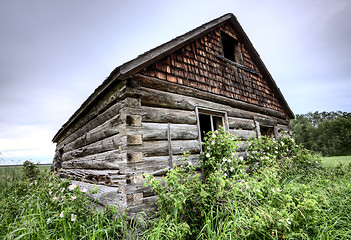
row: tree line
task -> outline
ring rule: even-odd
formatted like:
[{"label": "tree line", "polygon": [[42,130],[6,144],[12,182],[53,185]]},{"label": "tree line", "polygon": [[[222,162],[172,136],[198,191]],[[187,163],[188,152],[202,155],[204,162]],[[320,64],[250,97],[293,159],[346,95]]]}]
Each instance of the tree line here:
[{"label": "tree line", "polygon": [[295,119],[291,121],[291,124],[294,138],[298,144],[302,144],[305,148],[321,154],[325,156],[330,156],[351,155],[351,113],[343,112],[339,111],[335,112],[320,112],[316,111],[315,113],[310,112],[306,114],[297,114]]}]

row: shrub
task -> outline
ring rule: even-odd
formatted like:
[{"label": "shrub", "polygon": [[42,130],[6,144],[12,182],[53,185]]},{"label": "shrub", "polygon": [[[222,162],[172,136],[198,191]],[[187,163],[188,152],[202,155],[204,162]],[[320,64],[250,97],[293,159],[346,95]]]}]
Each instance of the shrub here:
[{"label": "shrub", "polygon": [[28,160],[26,160],[23,164],[23,172],[24,176],[31,180],[35,179],[39,174],[40,172],[38,166],[36,165],[32,162]]},{"label": "shrub", "polygon": [[325,194],[319,194],[308,181],[312,179],[314,175],[321,173],[323,169],[318,160],[308,151],[296,145],[293,139],[286,137],[278,139],[263,138],[252,140],[248,145],[248,155],[245,159],[236,152],[238,141],[222,129],[213,132],[208,133],[203,146],[204,152],[201,158],[203,159],[204,175],[200,176],[193,166],[177,167],[170,171],[164,179],[164,183],[156,180],[151,176],[147,175],[147,184],[151,185],[158,198],[157,202],[160,218],[148,231],[149,235],[157,233],[158,239],[178,239],[180,235],[184,239],[274,239],[295,238],[304,239],[319,234],[320,213],[328,208],[330,202],[325,198]]}]

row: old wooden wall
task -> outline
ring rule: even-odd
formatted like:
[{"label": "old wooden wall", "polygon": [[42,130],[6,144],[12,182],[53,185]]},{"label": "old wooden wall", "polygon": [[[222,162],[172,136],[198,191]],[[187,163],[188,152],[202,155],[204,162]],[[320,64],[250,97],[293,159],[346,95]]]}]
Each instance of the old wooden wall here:
[{"label": "old wooden wall", "polygon": [[[129,141],[126,150],[134,153],[137,157],[132,161],[127,161],[127,172],[134,176],[132,180],[127,182],[126,190],[129,212],[134,213],[141,211],[153,210],[155,198],[148,187],[144,187],[144,182],[143,173],[153,174],[156,178],[160,178],[166,173],[165,169],[169,169],[174,164],[181,165],[190,163],[198,166],[200,162],[200,145],[197,122],[196,109],[209,109],[227,114],[228,130],[232,135],[236,136],[241,140],[237,143],[240,146],[239,155],[245,155],[245,144],[246,140],[257,136],[257,121],[267,121],[274,124],[277,131],[287,131],[289,128],[288,121],[282,118],[279,114],[276,116],[245,110],[232,106],[225,101],[215,101],[208,100],[212,94],[208,94],[202,91],[184,86],[178,84],[157,79],[153,77],[138,74],[128,81],[133,81],[134,89],[130,89],[130,95],[140,96],[134,100],[140,101],[139,107],[126,108],[128,114],[135,116],[140,120],[137,125],[125,127]],[[182,155],[185,150],[191,153],[191,157],[186,160]]]}]

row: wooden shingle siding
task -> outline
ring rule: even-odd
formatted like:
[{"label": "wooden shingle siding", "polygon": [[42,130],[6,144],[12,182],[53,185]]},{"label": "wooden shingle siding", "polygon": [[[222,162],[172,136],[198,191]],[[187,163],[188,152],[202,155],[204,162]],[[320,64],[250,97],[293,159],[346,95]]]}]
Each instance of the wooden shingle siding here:
[{"label": "wooden shingle siding", "polygon": [[[195,88],[201,90],[224,96],[274,110],[284,112],[278,100],[274,95],[270,87],[250,57],[244,45],[242,44],[232,28],[229,24],[224,24],[223,26],[196,40],[145,69],[141,73],[148,76]],[[221,30],[239,41],[239,45],[243,58],[243,65],[252,71],[247,71],[219,58],[222,54],[220,34]]]}]

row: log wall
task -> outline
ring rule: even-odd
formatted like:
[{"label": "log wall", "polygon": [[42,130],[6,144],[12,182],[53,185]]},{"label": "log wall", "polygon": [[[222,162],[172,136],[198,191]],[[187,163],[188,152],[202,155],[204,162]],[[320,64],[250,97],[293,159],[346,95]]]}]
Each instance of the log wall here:
[{"label": "log wall", "polygon": [[[154,203],[155,199],[150,191],[150,188],[144,186],[144,182],[143,173],[147,173],[152,174],[157,177],[162,177],[173,164],[180,165],[191,164],[200,165],[200,151],[199,132],[197,122],[196,109],[211,109],[216,112],[226,113],[230,133],[239,138],[239,155],[245,155],[245,142],[246,140],[257,136],[257,121],[261,121],[265,120],[276,123],[278,129],[289,129],[287,120],[283,119],[280,115],[274,116],[240,109],[226,104],[218,103],[201,98],[188,96],[173,92],[174,87],[173,83],[165,83],[163,88],[159,86],[156,90],[154,86],[148,85],[150,78],[145,76],[138,75],[130,81],[135,81],[134,85],[138,85],[137,88],[132,90],[134,94],[140,96],[140,107],[126,108],[124,111],[129,115],[135,116],[142,122],[137,126],[126,126],[127,137],[128,137],[126,149],[130,153],[135,157],[127,158],[126,171],[127,179],[126,190],[129,213],[134,214],[141,210],[151,211],[155,207]],[[190,152],[192,154],[189,159],[185,159],[182,155],[184,151]],[[206,93],[198,93],[193,88],[192,91],[194,95]],[[144,82],[143,79],[149,79]]]}]

